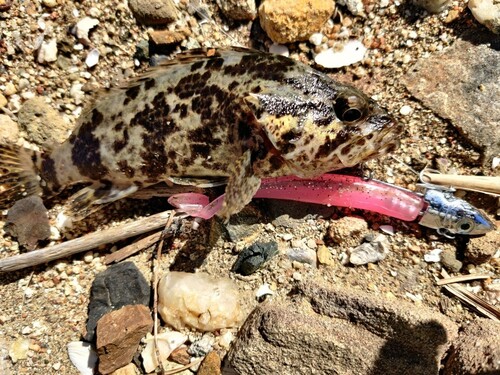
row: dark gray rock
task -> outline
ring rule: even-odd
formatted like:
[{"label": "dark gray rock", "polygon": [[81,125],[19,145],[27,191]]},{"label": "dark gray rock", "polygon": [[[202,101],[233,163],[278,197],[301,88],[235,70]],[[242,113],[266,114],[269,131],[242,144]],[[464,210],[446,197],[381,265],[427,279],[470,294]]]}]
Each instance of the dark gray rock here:
[{"label": "dark gray rock", "polygon": [[264,263],[278,253],[278,244],[274,241],[265,243],[257,242],[242,250],[239,255],[232,268],[232,271],[245,276],[252,274],[262,267]]},{"label": "dark gray rock", "polygon": [[371,374],[411,374],[418,375],[438,374],[441,359],[452,340],[457,337],[458,327],[446,317],[436,311],[403,301],[391,301],[354,290],[324,288],[315,284],[303,283],[298,288],[295,301],[282,303],[265,303],[257,307],[250,315],[242,327],[227,356],[223,374]]},{"label": "dark gray rock", "polygon": [[117,310],[126,305],[135,305],[140,304],[148,306],[150,301],[150,285],[136,266],[130,262],[123,262],[111,266],[106,270],[97,275],[92,285],[90,293],[90,300],[88,310],[87,333],[84,339],[89,342],[93,341],[98,320],[104,315],[110,311]]},{"label": "dark gray rock", "polygon": [[16,238],[20,244],[30,250],[35,250],[39,241],[49,238],[50,234],[50,225],[46,208],[41,198],[37,196],[29,196],[18,201],[9,209],[5,226],[6,231]]},{"label": "dark gray rock", "polygon": [[257,16],[257,11],[256,7],[255,0],[216,0],[219,7],[226,17],[230,19],[236,20],[249,21],[254,20]]},{"label": "dark gray rock", "polygon": [[483,162],[488,162],[494,156],[500,155],[500,107],[497,102],[500,95],[500,36],[489,33],[485,31],[471,30],[463,34],[452,46],[441,53],[437,53],[427,59],[421,59],[403,81],[410,92],[438,115],[449,120],[458,131],[483,153]]},{"label": "dark gray rock", "polygon": [[486,319],[479,319],[464,327],[457,340],[453,342],[448,361],[446,363],[444,371],[444,375],[459,375],[482,374],[487,375],[500,374],[500,323]]}]

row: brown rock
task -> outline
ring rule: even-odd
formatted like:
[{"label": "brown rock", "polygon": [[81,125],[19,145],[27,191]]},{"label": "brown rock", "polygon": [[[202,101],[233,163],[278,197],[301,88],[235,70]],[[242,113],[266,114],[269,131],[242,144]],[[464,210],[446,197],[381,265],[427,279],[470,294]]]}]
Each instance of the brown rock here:
[{"label": "brown rock", "polygon": [[61,143],[67,138],[68,132],[71,128],[70,124],[66,123],[59,113],[48,104],[43,97],[36,97],[25,102],[19,111],[18,116],[19,127],[27,133],[27,139],[37,144],[42,146],[48,143]]},{"label": "brown rock", "polygon": [[402,374],[438,374],[441,359],[448,346],[448,342],[457,336],[458,326],[437,311],[416,306],[407,302],[387,300],[354,290],[324,288],[317,285],[304,283],[298,289],[297,300],[292,303],[262,304],[254,310],[242,327],[227,356],[223,373],[229,374],[233,371],[241,375],[252,374]]},{"label": "brown rock", "polygon": [[166,24],[175,21],[179,15],[177,8],[172,0],[129,0],[128,3],[130,9],[139,22],[146,25],[157,25]]},{"label": "brown rock", "polygon": [[19,137],[19,131],[17,123],[12,120],[9,116],[0,113],[0,143],[7,144],[16,143]]},{"label": "brown rock", "polygon": [[270,38],[276,43],[288,43],[306,40],[315,32],[319,32],[327,20],[332,16],[334,9],[334,1],[312,0],[298,0],[294,1],[282,0],[266,0],[260,5],[259,10],[260,24]]},{"label": "brown rock", "polygon": [[320,264],[329,265],[333,265],[335,264],[335,260],[334,260],[332,255],[327,247],[323,245],[320,245],[317,251],[317,257],[318,261]]},{"label": "brown rock", "polygon": [[2,94],[0,94],[0,108],[2,108],[6,106],[8,102],[4,95]]},{"label": "brown rock", "polygon": [[465,257],[468,262],[478,265],[486,262],[494,255],[498,248],[498,244],[500,244],[500,230],[494,230],[480,237],[472,238],[470,240],[465,251]]},{"label": "brown rock", "polygon": [[226,17],[230,19],[237,20],[247,21],[254,20],[257,15],[255,0],[216,0],[219,7]]},{"label": "brown rock", "polygon": [[148,33],[151,41],[157,45],[168,45],[182,42],[185,38],[185,35],[183,33],[167,30],[150,30]]},{"label": "brown rock", "polygon": [[479,319],[466,326],[457,339],[453,343],[448,361],[446,363],[444,373],[446,375],[495,374],[500,374],[500,323],[486,319]]},{"label": "brown rock", "polygon": [[187,346],[184,345],[176,349],[171,353],[169,358],[174,362],[184,365],[186,365],[190,363],[191,356],[190,355],[187,350]]},{"label": "brown rock", "polygon": [[[495,36],[491,33],[472,30],[463,34],[452,46],[441,53],[437,53],[427,59],[422,59],[416,64],[403,81],[410,92],[438,115],[451,121],[454,127],[475,146],[483,150],[485,164],[489,164],[489,160],[500,153],[500,106],[498,106],[498,97],[500,97],[500,66],[498,62],[500,58],[500,36]],[[456,103],[460,103],[459,109]]]},{"label": "brown rock", "polygon": [[328,230],[328,238],[333,244],[344,247],[352,247],[360,245],[365,235],[368,234],[368,224],[364,219],[350,216],[346,216],[338,220],[332,221]]},{"label": "brown rock", "polygon": [[207,355],[201,364],[199,369],[197,373],[199,375],[220,375],[221,373],[221,360],[218,354],[214,351],[213,351],[208,354]]},{"label": "brown rock", "polygon": [[118,369],[111,373],[111,375],[134,375],[139,374],[139,371],[135,365],[136,364],[130,363],[129,364],[123,367]]},{"label": "brown rock", "polygon": [[117,310],[113,311],[103,316],[97,323],[97,341],[96,345],[99,358],[99,371],[103,374],[108,374],[130,363],[139,345],[141,338],[151,331],[153,324],[150,314],[149,308],[143,305],[129,305]]}]

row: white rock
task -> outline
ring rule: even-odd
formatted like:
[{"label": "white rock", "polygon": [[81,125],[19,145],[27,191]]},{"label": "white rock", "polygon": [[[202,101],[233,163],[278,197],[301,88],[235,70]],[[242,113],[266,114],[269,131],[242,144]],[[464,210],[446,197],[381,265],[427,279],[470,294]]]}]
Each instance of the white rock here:
[{"label": "white rock", "polygon": [[354,40],[346,43],[341,51],[336,51],[331,48],[321,52],[315,56],[315,62],[320,65],[326,68],[337,68],[354,64],[363,60],[365,54],[367,49],[360,41]]},{"label": "white rock", "polygon": [[25,338],[20,337],[16,341],[12,343],[9,349],[9,355],[13,363],[18,363],[16,362],[22,359],[26,359],[28,350],[29,350],[30,340]]},{"label": "white rock", "polygon": [[500,2],[497,0],[469,0],[468,6],[472,13],[478,22],[484,25],[493,32],[500,35]]},{"label": "white rock", "polygon": [[238,290],[232,281],[226,278],[215,279],[207,274],[201,273],[170,272],[162,278],[159,284],[159,298],[158,309],[164,321],[171,326],[178,330],[189,327],[202,331],[213,331],[218,329],[237,326],[241,322],[242,316]]},{"label": "white rock", "polygon": [[83,85],[80,83],[74,83],[70,89],[70,96],[75,100],[75,104],[79,105],[80,104],[81,104],[85,96],[85,94],[82,90]]},{"label": "white rock", "polygon": [[55,39],[53,39],[48,42],[43,41],[38,51],[37,59],[38,63],[42,63],[41,64],[49,62],[53,62],[57,60],[57,55],[58,51],[57,47],[57,43]]},{"label": "white rock", "polygon": [[287,46],[279,44],[274,43],[270,46],[269,51],[271,53],[281,55],[287,57],[289,57],[289,50]]},{"label": "white rock", "polygon": [[94,369],[96,366],[98,357],[96,353],[93,349],[90,343],[81,341],[75,341],[67,344],[67,349],[69,358],[72,363],[77,369],[81,375],[94,375]]},{"label": "white rock", "polygon": [[314,33],[310,36],[309,41],[310,43],[316,46],[322,45],[323,35],[322,33]]},{"label": "white rock", "polygon": [[364,11],[364,6],[362,0],[337,0],[335,4],[341,5],[345,5],[352,14],[356,16],[361,16],[365,14]]},{"label": "white rock", "polygon": [[440,262],[441,258],[440,259],[440,254],[441,254],[443,250],[441,249],[435,249],[424,255],[424,261],[428,263],[435,263]]},{"label": "white rock", "polygon": [[496,169],[500,164],[500,157],[494,157],[492,161],[492,169]]},{"label": "white rock", "polygon": [[[168,332],[164,332],[157,335],[159,358],[162,363],[164,363],[173,351],[186,342],[188,336],[179,332],[172,331]],[[142,351],[141,356],[143,360],[143,364],[146,372],[149,373],[155,370],[159,364],[155,352],[154,336],[148,333],[145,339],[146,345],[145,349]]]},{"label": "white rock", "polygon": [[221,334],[219,337],[219,338],[218,342],[220,346],[226,349],[229,349],[230,347],[231,342],[234,340],[234,336],[232,332],[228,330],[221,330]]},{"label": "white rock", "polygon": [[73,29],[72,32],[79,40],[82,43],[88,45],[91,43],[88,35],[90,30],[97,26],[100,23],[97,19],[89,17],[85,17],[76,24]]},{"label": "white rock", "polygon": [[57,0],[42,0],[43,5],[49,8],[52,8],[57,6],[58,4],[57,5]]},{"label": "white rock", "polygon": [[274,293],[271,289],[269,284],[268,283],[264,283],[258,288],[255,295],[259,299],[264,296],[267,295],[273,295]]},{"label": "white rock", "polygon": [[349,262],[354,265],[362,265],[370,263],[374,263],[382,260],[386,257],[389,252],[389,245],[386,236],[379,234],[369,242],[366,242],[354,248],[349,250]]},{"label": "white rock", "polygon": [[407,105],[403,105],[400,109],[400,111],[399,111],[401,115],[405,116],[409,115],[412,111],[412,109],[411,107]]},{"label": "white rock", "polygon": [[97,64],[99,60],[99,52],[98,50],[94,48],[88,54],[86,58],[85,63],[89,68],[91,68]]}]

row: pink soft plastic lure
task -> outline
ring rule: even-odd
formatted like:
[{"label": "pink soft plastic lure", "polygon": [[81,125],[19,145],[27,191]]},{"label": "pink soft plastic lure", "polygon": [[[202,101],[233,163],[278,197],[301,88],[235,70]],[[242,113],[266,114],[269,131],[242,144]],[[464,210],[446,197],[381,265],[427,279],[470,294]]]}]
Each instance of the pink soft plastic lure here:
[{"label": "pink soft plastic lure", "polygon": [[[427,185],[424,194],[419,194],[389,184],[374,180],[367,180],[359,177],[335,174],[327,174],[314,179],[303,179],[296,177],[281,177],[264,179],[254,198],[265,198],[289,200],[333,206],[356,208],[375,212],[406,221],[413,221],[418,220],[420,224],[437,230],[444,235],[465,234],[471,235],[483,234],[496,228],[495,224],[481,211],[462,200],[453,196],[452,191]],[[224,198],[223,194],[210,203],[208,197],[202,194],[194,193],[183,193],[174,195],[169,198],[169,203],[188,215],[205,219],[209,219],[215,215],[221,210]]]}]

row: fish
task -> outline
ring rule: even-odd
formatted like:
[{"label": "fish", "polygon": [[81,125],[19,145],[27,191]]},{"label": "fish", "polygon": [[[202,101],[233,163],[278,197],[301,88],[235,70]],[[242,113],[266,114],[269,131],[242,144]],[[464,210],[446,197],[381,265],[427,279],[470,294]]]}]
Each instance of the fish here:
[{"label": "fish", "polygon": [[262,178],[285,176],[313,178],[328,172],[352,166],[396,150],[403,130],[402,126],[372,99],[354,87],[337,81],[305,64],[286,57],[244,48],[235,47],[218,49],[201,49],[185,52],[144,72],[123,85],[100,91],[82,113],[66,142],[39,152],[12,145],[0,145],[0,208],[28,195],[54,196],[69,186],[79,183],[88,184],[68,199],[63,211],[76,220],[80,220],[103,205],[132,195],[138,190],[162,182],[203,187],[225,184],[225,196],[223,207],[218,215],[226,220],[247,205],[259,188]]}]

